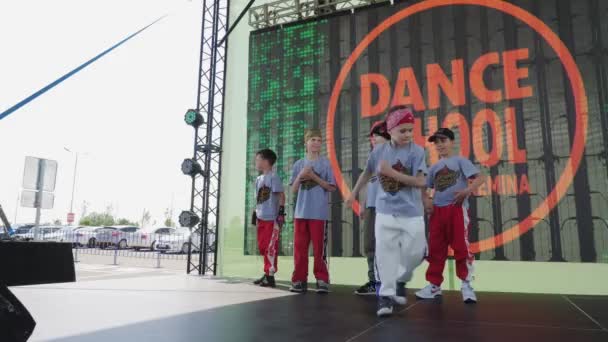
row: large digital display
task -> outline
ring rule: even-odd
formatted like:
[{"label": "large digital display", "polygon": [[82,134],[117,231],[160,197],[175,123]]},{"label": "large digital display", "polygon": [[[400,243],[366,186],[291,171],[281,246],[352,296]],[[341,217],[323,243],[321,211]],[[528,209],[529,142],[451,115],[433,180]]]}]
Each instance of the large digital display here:
[{"label": "large digital display", "polygon": [[[459,152],[473,161],[488,176],[487,181],[470,201],[471,226],[469,240],[477,259],[493,260],[608,262],[608,22],[602,19],[608,12],[608,3],[601,1],[512,1],[484,0],[438,1],[431,0],[375,6],[252,33],[250,43],[247,127],[247,216],[255,205],[253,182],[257,174],[252,161],[256,150],[268,147],[279,153],[277,171],[287,186],[293,163],[304,156],[304,128],[317,127],[325,132],[325,152],[331,161],[340,189],[330,197],[331,218],[328,223],[331,256],[362,256],[362,223],[358,221],[356,211],[343,205],[343,199],[350,191],[365,164],[370,147],[367,136],[371,123],[382,118],[389,106],[400,104],[411,106],[416,112],[415,141],[426,148],[428,165],[437,161],[437,154],[425,139],[439,127],[450,127],[456,132]],[[289,207],[288,223],[281,234],[281,253],[292,254],[293,228],[292,224],[293,196],[288,193]],[[245,254],[257,254],[254,226],[246,225]]]}]

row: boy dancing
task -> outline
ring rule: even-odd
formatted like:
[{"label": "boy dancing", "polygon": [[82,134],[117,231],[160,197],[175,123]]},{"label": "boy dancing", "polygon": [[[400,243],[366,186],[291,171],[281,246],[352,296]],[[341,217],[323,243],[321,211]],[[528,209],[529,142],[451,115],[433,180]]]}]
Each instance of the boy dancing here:
[{"label": "boy dancing", "polygon": [[422,262],[426,248],[426,242],[421,189],[425,187],[425,177],[427,170],[424,149],[413,142],[414,116],[410,108],[398,106],[390,109],[385,121],[391,141],[376,147],[369,157],[365,171],[360,177],[346,203],[351,204],[363,185],[368,182],[374,172],[379,175],[380,186],[377,193],[375,230],[376,244],[376,267],[380,284],[377,315],[382,316],[392,315],[394,303],[406,305],[405,283],[411,279],[414,269]]}]

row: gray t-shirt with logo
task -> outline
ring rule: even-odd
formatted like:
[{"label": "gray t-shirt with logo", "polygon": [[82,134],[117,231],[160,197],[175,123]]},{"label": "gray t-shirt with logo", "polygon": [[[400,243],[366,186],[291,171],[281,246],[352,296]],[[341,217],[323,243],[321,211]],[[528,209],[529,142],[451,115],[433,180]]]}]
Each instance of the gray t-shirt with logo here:
[{"label": "gray t-shirt with logo", "polygon": [[[378,183],[376,199],[376,212],[383,214],[408,217],[414,217],[423,216],[423,208],[421,196],[421,189],[407,186],[392,178],[381,175],[378,175]],[[392,168],[404,174],[415,176],[419,173],[427,175],[427,168],[424,149],[412,142],[403,146],[394,146],[392,142],[377,146],[371,153],[367,162],[366,171],[371,173],[378,174],[379,167],[382,160],[386,160]]]},{"label": "gray t-shirt with logo", "polygon": [[256,178],[256,215],[258,219],[266,221],[273,221],[277,218],[280,201],[280,193],[284,192],[283,185],[279,176],[272,172],[268,174],[262,174]]},{"label": "gray t-shirt with logo", "polygon": [[[460,156],[453,156],[448,158],[443,158],[430,168],[427,178],[427,187],[435,189],[433,201],[435,206],[443,207],[453,204],[455,193],[468,187],[468,179],[480,173],[479,169],[469,160]],[[463,207],[468,208],[468,199],[463,202]]]},{"label": "gray t-shirt with logo", "polygon": [[[329,211],[329,193],[318,184],[310,179],[301,183],[297,195],[297,199],[294,217],[298,219],[306,219],[327,220]],[[294,164],[292,174],[290,181],[290,185],[292,184],[303,169],[308,166],[312,166],[314,172],[322,179],[331,185],[335,185],[335,181],[329,160],[322,156],[315,160],[301,159]]]}]

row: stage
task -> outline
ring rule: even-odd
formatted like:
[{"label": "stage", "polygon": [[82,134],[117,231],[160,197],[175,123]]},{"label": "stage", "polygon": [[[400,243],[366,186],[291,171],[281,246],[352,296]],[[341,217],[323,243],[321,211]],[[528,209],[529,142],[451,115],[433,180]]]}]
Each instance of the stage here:
[{"label": "stage", "polygon": [[72,251],[72,247],[70,243],[49,242],[42,242],[0,241],[0,260],[3,261],[0,265],[0,282],[8,286],[42,284],[71,282],[75,281],[74,261]]},{"label": "stage", "polygon": [[608,341],[608,296],[549,295],[478,292],[479,304],[466,306],[461,301],[459,292],[446,292],[440,301],[416,301],[411,290],[408,294],[409,304],[398,309],[398,313],[391,318],[379,320],[375,315],[375,298],[354,296],[352,287],[333,286],[331,295],[321,295],[311,292],[304,295],[295,295],[287,292],[285,282],[278,289],[267,289],[249,285],[246,279],[211,279],[185,275],[170,271],[151,272],[147,270],[132,268],[117,272],[109,266],[78,265],[79,283],[14,287],[10,288],[31,312],[38,324],[31,341],[147,341],[365,341],[530,341]]}]

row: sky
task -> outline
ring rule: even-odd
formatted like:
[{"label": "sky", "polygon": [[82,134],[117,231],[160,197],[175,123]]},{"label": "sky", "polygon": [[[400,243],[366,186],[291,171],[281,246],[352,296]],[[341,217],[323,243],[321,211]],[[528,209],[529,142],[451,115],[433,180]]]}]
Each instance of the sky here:
[{"label": "sky", "polygon": [[57,160],[58,170],[54,209],[42,211],[42,222],[65,221],[70,208],[75,156],[63,148],[79,152],[79,157],[74,200],[74,212],[78,221],[86,200],[88,212],[106,210],[110,205],[115,216],[139,222],[145,209],[152,215],[151,225],[159,226],[164,222],[166,209],[173,207],[174,222],[182,209],[189,208],[190,180],[180,170],[182,159],[191,157],[194,131],[182,121],[187,109],[196,105],[201,13],[201,2],[182,0],[60,0],[50,1],[37,0],[33,1],[0,1],[0,113],[162,16],[168,16],[44,94],[0,121],[0,201],[11,223],[34,222],[36,210],[17,206],[23,176],[25,156]]}]

